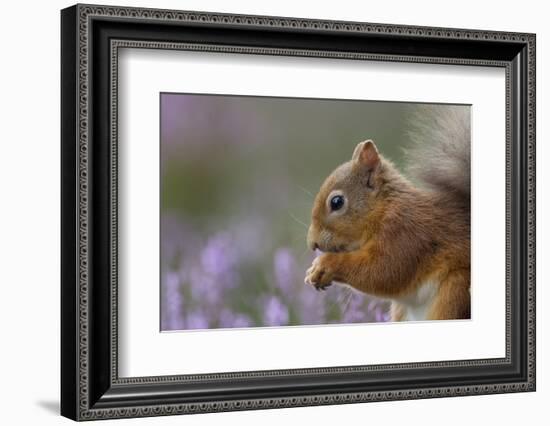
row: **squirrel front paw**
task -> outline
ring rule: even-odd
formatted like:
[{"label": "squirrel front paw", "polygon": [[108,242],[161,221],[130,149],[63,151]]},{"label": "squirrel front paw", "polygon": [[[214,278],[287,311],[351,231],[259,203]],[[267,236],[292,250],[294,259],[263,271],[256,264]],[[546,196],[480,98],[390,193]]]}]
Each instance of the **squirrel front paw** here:
[{"label": "squirrel front paw", "polygon": [[306,284],[314,286],[318,290],[327,290],[325,289],[333,283],[334,275],[326,260],[326,254],[322,254],[324,255],[319,256],[313,260],[312,265],[306,272],[306,276],[304,281]]}]

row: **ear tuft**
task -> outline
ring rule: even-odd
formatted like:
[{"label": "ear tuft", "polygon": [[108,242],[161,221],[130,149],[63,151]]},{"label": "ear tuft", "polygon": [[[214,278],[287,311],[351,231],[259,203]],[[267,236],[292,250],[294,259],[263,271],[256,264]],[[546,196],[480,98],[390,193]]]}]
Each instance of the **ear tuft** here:
[{"label": "ear tuft", "polygon": [[372,140],[367,140],[358,144],[353,153],[352,160],[359,162],[369,170],[373,170],[379,164],[380,160],[379,154],[375,144]]}]

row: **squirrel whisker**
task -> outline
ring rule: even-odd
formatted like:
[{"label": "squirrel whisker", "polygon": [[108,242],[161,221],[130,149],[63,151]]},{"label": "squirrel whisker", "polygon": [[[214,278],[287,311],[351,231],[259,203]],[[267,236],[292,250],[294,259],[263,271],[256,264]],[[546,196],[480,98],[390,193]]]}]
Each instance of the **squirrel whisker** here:
[{"label": "squirrel whisker", "polygon": [[287,211],[287,212],[293,220],[294,220],[299,224],[305,227],[306,229],[306,231],[309,227],[305,223],[301,221],[297,218],[289,211]]},{"label": "squirrel whisker", "polygon": [[297,187],[312,198],[315,198],[314,194],[305,188],[299,185],[296,185]]}]

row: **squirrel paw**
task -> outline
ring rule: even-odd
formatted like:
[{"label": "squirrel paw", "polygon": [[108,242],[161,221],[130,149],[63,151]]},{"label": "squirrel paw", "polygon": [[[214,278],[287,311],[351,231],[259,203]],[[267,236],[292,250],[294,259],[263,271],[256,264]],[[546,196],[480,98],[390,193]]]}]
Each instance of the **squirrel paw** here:
[{"label": "squirrel paw", "polygon": [[306,284],[314,286],[318,290],[324,290],[332,284],[333,279],[333,275],[332,273],[323,260],[325,255],[321,255],[313,260],[312,265],[306,272],[306,276],[304,281]]}]

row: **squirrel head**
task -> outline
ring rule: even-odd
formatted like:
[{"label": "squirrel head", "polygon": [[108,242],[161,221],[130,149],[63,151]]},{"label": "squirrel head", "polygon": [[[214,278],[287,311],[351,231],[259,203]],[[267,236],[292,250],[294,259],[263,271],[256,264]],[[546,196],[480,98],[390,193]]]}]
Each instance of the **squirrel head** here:
[{"label": "squirrel head", "polygon": [[323,183],[315,199],[312,211],[312,218],[307,237],[308,246],[313,250],[319,249],[324,252],[334,252],[353,251],[365,244],[375,230],[373,228],[377,222],[375,215],[383,209],[378,208],[384,204],[385,185],[394,178],[401,178],[390,163],[382,158],[372,140],[368,140],[358,144],[354,151],[352,159],[336,168]]}]

